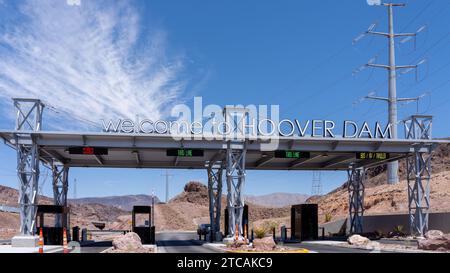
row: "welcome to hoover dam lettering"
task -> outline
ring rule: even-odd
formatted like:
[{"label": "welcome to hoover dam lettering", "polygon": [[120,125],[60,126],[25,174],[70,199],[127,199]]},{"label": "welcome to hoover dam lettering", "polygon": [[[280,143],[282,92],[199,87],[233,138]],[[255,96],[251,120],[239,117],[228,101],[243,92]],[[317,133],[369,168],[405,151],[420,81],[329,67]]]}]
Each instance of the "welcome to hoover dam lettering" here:
[{"label": "welcome to hoover dam lettering", "polygon": [[377,121],[372,128],[368,122],[359,123],[348,120],[344,121],[340,132],[336,132],[336,122],[329,120],[311,120],[301,121],[297,119],[292,120],[286,119],[280,121],[276,121],[269,119],[252,119],[240,120],[236,122],[232,121],[209,121],[205,123],[198,121],[175,121],[140,119],[136,118],[135,120],[130,119],[102,120],[103,131],[113,133],[158,134],[181,135],[227,135],[238,134],[253,137],[307,137],[330,138],[342,137],[343,138],[361,138],[392,139],[392,127],[390,123],[384,127]]}]

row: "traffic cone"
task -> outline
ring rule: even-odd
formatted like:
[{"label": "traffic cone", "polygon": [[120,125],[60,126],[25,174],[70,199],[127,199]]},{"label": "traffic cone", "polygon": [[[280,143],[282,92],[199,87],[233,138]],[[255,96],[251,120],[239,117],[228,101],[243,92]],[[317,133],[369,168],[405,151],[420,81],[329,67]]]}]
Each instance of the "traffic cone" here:
[{"label": "traffic cone", "polygon": [[43,234],[43,229],[41,226],[39,234],[39,253],[44,253],[43,249],[44,245]]},{"label": "traffic cone", "polygon": [[247,224],[244,224],[244,240],[245,244],[249,243],[247,241]]},{"label": "traffic cone", "polygon": [[67,234],[65,226],[63,229],[63,253],[68,253],[67,238]]}]

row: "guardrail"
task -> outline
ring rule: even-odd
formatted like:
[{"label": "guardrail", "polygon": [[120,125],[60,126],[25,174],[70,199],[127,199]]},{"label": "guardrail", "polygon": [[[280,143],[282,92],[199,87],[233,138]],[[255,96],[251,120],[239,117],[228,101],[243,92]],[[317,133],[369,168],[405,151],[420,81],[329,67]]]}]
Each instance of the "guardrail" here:
[{"label": "guardrail", "polygon": [[0,211],[4,212],[19,213],[20,213],[20,209],[17,207],[13,207],[5,205],[0,205]]}]

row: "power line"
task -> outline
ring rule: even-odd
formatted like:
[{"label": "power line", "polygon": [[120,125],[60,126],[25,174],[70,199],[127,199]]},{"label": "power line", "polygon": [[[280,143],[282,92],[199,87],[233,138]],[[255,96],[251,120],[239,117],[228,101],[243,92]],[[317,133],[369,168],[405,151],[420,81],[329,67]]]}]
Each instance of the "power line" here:
[{"label": "power line", "polygon": [[77,115],[73,113],[54,106],[48,103],[49,102],[44,102],[45,106],[49,109],[55,113],[60,114],[60,111],[66,113],[70,114],[71,117],[79,121],[90,123],[90,124],[95,126],[96,127],[101,128],[100,124],[98,123],[85,118]]},{"label": "power line", "polygon": [[313,71],[314,72],[332,60],[340,55],[348,48],[349,48],[349,45],[345,45],[330,55],[325,58],[320,62],[312,68],[302,75],[302,77],[297,78],[288,85],[277,92],[273,92],[272,95],[268,96],[267,99],[270,100],[280,96],[280,93],[283,93],[288,90],[293,86],[303,80],[312,75],[313,75]]},{"label": "power line", "polygon": [[[298,102],[295,101],[284,108],[289,110],[290,108],[294,106],[298,106],[299,103],[305,103],[303,102],[308,101],[313,98],[328,91],[330,89],[336,86],[343,81],[349,77],[346,76],[342,76],[330,85],[315,92],[310,96],[298,103]],[[415,15],[407,24],[403,27],[402,32],[415,22],[433,3],[434,2],[430,2]],[[347,49],[347,45],[338,51],[334,54],[331,55],[331,59],[339,55],[340,54],[346,49]],[[375,56],[377,56],[384,52],[387,49],[384,47],[380,49],[379,49]],[[320,63],[316,68],[318,68],[327,63],[328,59],[330,59],[330,58],[327,58],[325,62]],[[304,76],[311,74],[316,69],[314,69]],[[342,107],[339,109],[345,108],[347,107]],[[279,93],[276,94],[279,95]]]},{"label": "power line", "polygon": [[[418,62],[416,61],[424,58],[426,53],[430,52],[433,48],[435,50],[439,48],[435,48],[438,44],[442,43],[450,34],[450,31],[443,36],[439,38],[419,56],[412,59],[409,63],[413,63]],[[339,108],[329,113],[327,116],[330,116],[342,110],[343,109],[349,109],[348,105],[340,107]],[[380,82],[375,86],[374,91],[376,91],[383,85],[388,82],[388,80],[384,80]],[[440,68],[432,71],[433,72],[428,73],[427,77],[431,77],[430,76],[446,67],[449,63],[447,63],[447,64]],[[405,88],[406,92],[410,92],[412,87],[417,84],[417,82],[409,85]],[[396,76],[398,77],[396,78],[401,79],[402,78],[402,74]],[[420,81],[419,84],[421,83]],[[364,115],[365,116],[368,114]]]}]

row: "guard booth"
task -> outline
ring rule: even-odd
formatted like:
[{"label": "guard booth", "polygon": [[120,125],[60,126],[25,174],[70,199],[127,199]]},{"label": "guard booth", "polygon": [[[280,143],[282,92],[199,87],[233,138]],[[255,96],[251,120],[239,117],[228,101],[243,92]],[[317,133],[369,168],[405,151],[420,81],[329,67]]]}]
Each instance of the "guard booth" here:
[{"label": "guard booth", "polygon": [[291,239],[295,240],[295,239],[303,241],[304,240],[318,240],[318,204],[301,204],[299,205],[293,205],[291,208]]},{"label": "guard booth", "polygon": [[[246,229],[247,236],[249,236],[248,227],[249,222],[248,219],[248,205],[244,203],[244,207],[242,219],[242,226],[247,228]],[[229,215],[228,208],[225,208],[224,213],[224,231],[225,236],[229,235],[229,224],[228,226],[229,220]],[[232,234],[233,236],[235,235],[233,234]]]},{"label": "guard booth", "polygon": [[[66,228],[66,233],[68,242],[70,239],[69,230],[69,208],[65,206],[51,205],[38,205],[37,208],[36,220],[36,224],[38,235],[41,227],[43,231],[44,245],[63,245],[63,229]],[[54,217],[54,226],[46,226],[45,224],[46,216]]]},{"label": "guard booth", "polygon": [[[133,206],[132,215],[132,231],[136,233],[140,237],[142,244],[155,244],[155,227],[153,222],[152,224],[152,216],[151,218],[152,213],[151,206]],[[143,219],[137,219],[136,216],[139,215],[144,215]],[[143,220],[143,224],[140,225],[138,224],[139,220]]]}]

